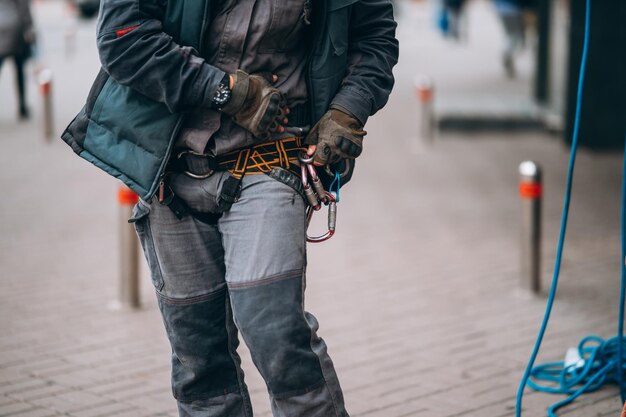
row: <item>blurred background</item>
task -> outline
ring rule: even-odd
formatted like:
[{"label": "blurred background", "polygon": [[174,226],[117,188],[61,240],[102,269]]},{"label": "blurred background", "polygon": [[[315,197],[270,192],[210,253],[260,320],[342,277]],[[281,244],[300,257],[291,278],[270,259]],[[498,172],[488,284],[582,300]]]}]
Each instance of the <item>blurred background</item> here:
[{"label": "blurred background", "polygon": [[[308,247],[307,309],[315,313],[344,387],[347,404],[352,416],[400,417],[513,416],[516,392],[542,317],[554,261],[574,115],[576,87],[584,33],[584,0],[505,1],[501,0],[394,0],[401,51],[395,87],[387,107],[369,120],[364,152],[352,182],[342,190],[336,235],[327,243]],[[100,65],[94,40],[98,0],[39,0],[32,3],[33,30],[17,64],[24,62],[24,100],[20,104],[15,59],[4,57],[0,75],[0,416],[24,417],[177,416],[169,385],[169,348],[141,253],[139,257],[138,309],[128,297],[128,264],[135,242],[128,243],[128,208],[118,198],[118,182],[79,158],[58,137],[82,106]],[[616,334],[620,267],[620,189],[625,126],[624,31],[618,29],[626,19],[626,2],[592,2],[590,51],[583,101],[579,152],[561,283],[552,319],[539,361],[562,361],[567,349],[591,333],[607,338]],[[580,399],[561,413],[567,416],[617,416],[622,408],[616,387],[607,387]],[[257,416],[271,416],[265,387],[242,346],[246,376]],[[519,164],[532,159],[543,171],[543,193],[520,194]],[[524,404],[526,416],[540,416],[558,397],[528,391]],[[533,216],[543,231],[535,236],[524,222]],[[319,214],[311,228],[323,230],[325,217]],[[0,25],[8,15],[0,1]]]}]

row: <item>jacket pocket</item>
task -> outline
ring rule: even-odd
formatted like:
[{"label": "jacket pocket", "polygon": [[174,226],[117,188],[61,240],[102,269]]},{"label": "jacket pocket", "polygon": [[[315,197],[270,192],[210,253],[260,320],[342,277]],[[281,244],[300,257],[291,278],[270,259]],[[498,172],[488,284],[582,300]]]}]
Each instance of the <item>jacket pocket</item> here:
[{"label": "jacket pocket", "polygon": [[143,249],[150,271],[153,284],[155,288],[158,292],[162,291],[164,284],[163,276],[156,252],[149,219],[150,207],[144,202],[140,200],[133,209],[129,223],[133,224]]},{"label": "jacket pocket", "polygon": [[180,126],[181,114],[172,114],[164,104],[157,102],[126,86],[121,85],[109,77],[104,84],[94,103],[84,142],[84,151],[81,156],[100,167],[108,173],[120,179],[145,200],[150,200],[157,188],[159,178]]},{"label": "jacket pocket", "polygon": [[86,103],[78,114],[66,128],[62,135],[62,139],[71,146],[74,151],[78,154],[80,154],[84,148],[84,144],[87,133],[89,123],[96,100],[100,94],[109,77],[109,75],[101,68],[90,90]]},{"label": "jacket pocket", "polygon": [[259,43],[258,53],[289,52],[302,45],[301,41],[306,32],[306,25],[304,21],[304,8],[296,8],[282,0],[271,0],[269,3],[269,26]]}]

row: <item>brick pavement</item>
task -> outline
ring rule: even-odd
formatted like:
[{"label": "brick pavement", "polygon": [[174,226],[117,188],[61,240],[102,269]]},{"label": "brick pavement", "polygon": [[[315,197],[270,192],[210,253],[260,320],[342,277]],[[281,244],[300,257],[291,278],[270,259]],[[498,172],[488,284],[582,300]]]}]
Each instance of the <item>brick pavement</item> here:
[{"label": "brick pavement", "polygon": [[[411,85],[413,73],[437,70],[438,84],[461,76],[436,53],[450,47],[429,34],[426,14],[409,10],[401,17],[402,60],[397,70],[398,85],[388,107],[368,123],[367,151],[359,162],[357,178],[342,192],[337,235],[329,243],[309,248],[307,307],[317,315],[342,381],[351,415],[367,417],[501,417],[513,415],[515,393],[543,312],[546,294],[533,298],[518,289],[518,233],[517,164],[524,159],[535,159],[545,167],[544,287],[549,281],[557,232],[568,151],[556,138],[538,133],[441,134],[433,148],[417,153],[411,151],[414,104]],[[0,186],[6,198],[0,200],[0,264],[3,272],[0,289],[0,417],[149,417],[177,415],[169,387],[168,347],[145,269],[142,274],[142,310],[135,312],[112,311],[106,306],[115,296],[118,269],[116,183],[70,153],[69,148],[58,142],[46,146],[40,136],[37,107],[33,123],[14,124],[9,70],[3,69],[0,82]],[[619,220],[620,155],[580,153],[559,297],[540,360],[557,360],[584,335],[594,332],[606,337],[615,334],[619,267]],[[66,22],[59,2],[39,3],[36,15],[52,17],[45,24],[47,62],[56,73],[57,129],[78,110],[97,67],[93,45],[93,22],[79,24],[78,55],[67,58],[60,54]],[[615,388],[608,388],[583,398],[561,413],[567,417],[618,416],[621,409]],[[243,347],[244,364],[257,416],[270,416],[265,388]],[[554,397],[529,392],[525,400],[526,416],[541,416]],[[496,48],[485,52],[484,71],[496,78],[499,71]],[[469,69],[464,75],[469,86],[473,85]]]}]

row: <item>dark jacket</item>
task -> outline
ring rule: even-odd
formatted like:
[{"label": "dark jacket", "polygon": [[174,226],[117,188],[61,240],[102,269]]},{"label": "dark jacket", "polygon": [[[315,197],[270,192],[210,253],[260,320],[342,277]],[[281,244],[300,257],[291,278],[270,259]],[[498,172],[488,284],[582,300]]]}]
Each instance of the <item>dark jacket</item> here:
[{"label": "dark jacket", "polygon": [[[145,199],[150,199],[156,190],[186,110],[199,107],[209,108],[212,95],[225,73],[205,61],[204,34],[211,21],[211,0],[105,0],[102,4],[98,27],[98,44],[102,68],[89,94],[86,105],[66,129],[62,137],[78,154],[121,180]],[[307,75],[312,122],[319,120],[332,102],[341,105],[365,123],[368,117],[384,106],[393,85],[392,67],[397,63],[398,49],[391,3],[387,0],[326,0],[315,2],[313,25],[316,29]]]},{"label": "dark jacket", "polygon": [[0,0],[0,57],[12,56],[27,57],[30,52],[30,41],[28,37],[33,34],[33,23],[30,8],[30,0]]}]

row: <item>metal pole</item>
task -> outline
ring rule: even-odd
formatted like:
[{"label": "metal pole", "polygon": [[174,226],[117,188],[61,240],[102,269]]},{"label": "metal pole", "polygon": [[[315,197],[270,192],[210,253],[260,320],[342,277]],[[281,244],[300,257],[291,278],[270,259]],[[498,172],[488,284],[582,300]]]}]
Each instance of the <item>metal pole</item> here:
[{"label": "metal pole", "polygon": [[65,40],[65,55],[69,58],[74,56],[76,49],[76,34],[77,30],[75,24],[73,23],[66,28],[64,36]]},{"label": "metal pole", "polygon": [[120,241],[120,268],[119,297],[117,305],[121,308],[128,309],[134,309],[140,307],[139,274],[139,251],[138,240],[133,226],[127,222],[131,216],[133,207],[138,201],[138,196],[131,190],[124,186],[120,186],[118,193],[118,200],[120,207],[119,231]]},{"label": "metal pole", "polygon": [[49,141],[52,138],[54,129],[53,124],[53,117],[52,88],[52,70],[45,68],[38,72],[38,83],[40,87],[40,92],[42,97],[43,117],[43,130],[44,138]]},{"label": "metal pole", "polygon": [[520,164],[519,169],[520,180],[519,191],[522,202],[522,222],[521,245],[521,281],[522,287],[538,294],[541,289],[540,271],[541,267],[540,263],[541,241],[541,207],[543,187],[542,186],[542,175],[541,170],[537,163],[530,161],[525,161]]},{"label": "metal pole", "polygon": [[547,104],[550,98],[549,95],[550,52],[551,29],[550,25],[551,21],[552,4],[552,0],[539,0],[537,3],[537,37],[536,60],[535,77],[534,94],[536,101],[542,104]]},{"label": "metal pole", "polygon": [[434,138],[434,110],[433,106],[434,90],[434,85],[432,79],[425,75],[417,75],[414,82],[416,96],[417,96],[419,105],[418,116],[418,129],[419,135],[418,142],[422,145],[431,145]]},{"label": "metal pole", "polygon": [[64,10],[65,20],[67,23],[65,30],[65,54],[67,58],[73,57],[75,53],[76,49],[76,36],[78,28],[77,15],[77,7],[76,2],[72,1],[73,2],[65,2],[65,8]]}]

